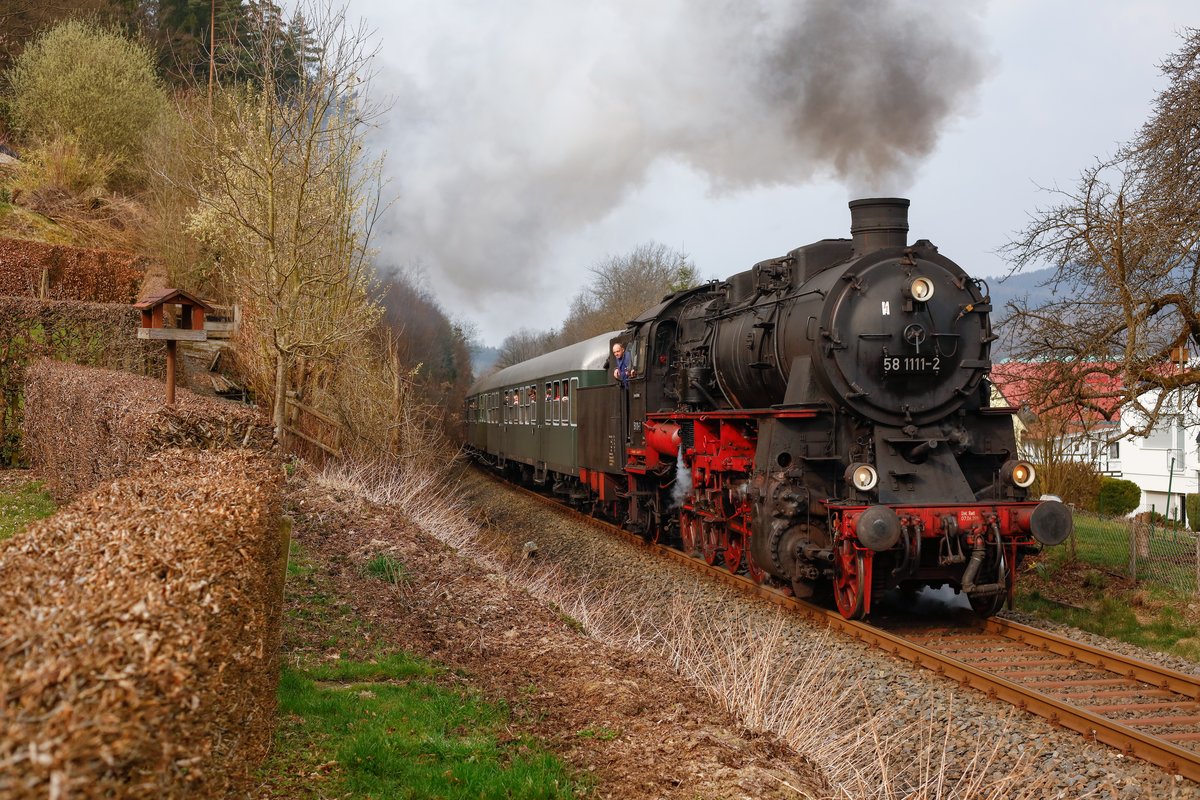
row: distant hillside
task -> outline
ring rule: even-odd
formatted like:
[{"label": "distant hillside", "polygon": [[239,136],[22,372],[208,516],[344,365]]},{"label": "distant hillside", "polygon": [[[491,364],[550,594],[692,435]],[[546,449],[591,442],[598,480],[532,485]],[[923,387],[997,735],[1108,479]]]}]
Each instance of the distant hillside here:
[{"label": "distant hillside", "polygon": [[1030,305],[1039,305],[1059,297],[1070,291],[1069,287],[1060,287],[1057,294],[1046,284],[1053,277],[1055,270],[1052,266],[1040,270],[1030,271],[1004,277],[994,277],[985,279],[989,288],[993,305],[992,320],[993,326],[1002,337],[993,344],[993,361],[1000,361],[1008,357],[1004,324],[1010,312],[1007,304],[1024,298]]},{"label": "distant hillside", "polygon": [[[1039,270],[1020,273],[1006,277],[1002,276],[985,279],[990,289],[993,302],[993,313],[994,319],[1006,317],[1005,307],[1008,302],[1025,297],[1033,304],[1040,304],[1055,297],[1050,287],[1041,285],[1046,283],[1054,276],[1055,268],[1048,267]],[[1063,288],[1058,293],[1062,294]]]}]

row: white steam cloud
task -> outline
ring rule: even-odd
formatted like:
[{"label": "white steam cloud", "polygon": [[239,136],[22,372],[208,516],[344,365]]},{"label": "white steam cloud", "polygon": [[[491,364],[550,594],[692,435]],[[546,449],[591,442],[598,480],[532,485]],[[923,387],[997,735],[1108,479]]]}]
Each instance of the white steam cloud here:
[{"label": "white steam cloud", "polygon": [[672,490],[672,510],[682,507],[684,503],[691,494],[693,487],[693,477],[690,469],[684,459],[683,447],[681,446],[677,453],[676,478]]},{"label": "white steam cloud", "polygon": [[914,3],[895,0],[708,0],[573,2],[551,0],[499,3],[482,0],[433,4],[409,0],[396,10],[406,27],[400,39],[384,42],[383,69],[374,86],[395,99],[379,143],[386,146],[396,201],[380,244],[388,264],[419,262],[465,296],[503,301],[503,293],[526,294],[549,242],[603,218],[643,183],[655,163],[682,163],[706,176],[715,192],[804,182],[834,176],[854,194],[903,190],[920,160],[935,148],[940,133],[971,96],[984,75],[978,8],[953,0]]}]

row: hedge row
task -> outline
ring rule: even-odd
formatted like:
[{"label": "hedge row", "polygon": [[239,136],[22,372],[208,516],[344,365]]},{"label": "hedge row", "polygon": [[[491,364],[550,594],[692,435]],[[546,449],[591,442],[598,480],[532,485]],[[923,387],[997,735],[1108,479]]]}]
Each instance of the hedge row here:
[{"label": "hedge row", "polygon": [[148,264],[146,259],[125,252],[83,248],[24,240],[0,238],[0,295],[39,297],[46,299],[128,304],[135,301]]},{"label": "hedge row", "polygon": [[135,338],[139,317],[131,306],[125,305],[46,301],[17,297],[0,297],[0,465],[17,461],[18,437],[23,400],[24,368],[31,359],[46,357],[145,374],[161,375],[166,367],[162,342],[151,342]]},{"label": "hedge row", "polygon": [[147,377],[41,359],[29,366],[26,372],[23,449],[57,499],[67,499],[132,469],[152,453],[171,447],[271,449],[274,439],[269,421],[254,408],[219,399],[201,396],[186,390],[177,390],[175,407],[165,407],[165,384]]},{"label": "hedge row", "polygon": [[139,469],[82,497],[52,517],[30,527],[0,548],[0,797],[217,797],[245,791],[254,767],[265,755],[272,733],[281,615],[284,545],[278,526],[282,469],[269,455],[244,450],[212,452],[169,450],[150,456]]}]

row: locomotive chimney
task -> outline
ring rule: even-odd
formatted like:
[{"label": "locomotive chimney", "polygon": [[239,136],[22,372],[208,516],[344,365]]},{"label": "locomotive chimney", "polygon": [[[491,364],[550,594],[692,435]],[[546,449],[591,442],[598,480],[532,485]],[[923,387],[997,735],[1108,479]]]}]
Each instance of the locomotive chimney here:
[{"label": "locomotive chimney", "polygon": [[853,238],[853,256],[859,257],[884,248],[905,247],[907,243],[909,200],[904,198],[868,198],[850,201],[849,205],[852,220],[851,231]]}]

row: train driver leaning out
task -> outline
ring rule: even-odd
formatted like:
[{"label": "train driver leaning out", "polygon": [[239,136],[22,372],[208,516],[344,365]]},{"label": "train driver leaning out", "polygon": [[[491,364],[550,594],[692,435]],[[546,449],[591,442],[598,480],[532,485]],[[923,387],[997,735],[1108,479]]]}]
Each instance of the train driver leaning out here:
[{"label": "train driver leaning out", "polygon": [[628,382],[630,378],[636,377],[636,373],[632,366],[631,359],[628,353],[626,353],[623,343],[617,342],[612,345],[612,353],[614,357],[615,368],[613,371],[614,378],[621,382],[623,388],[628,388]]}]

